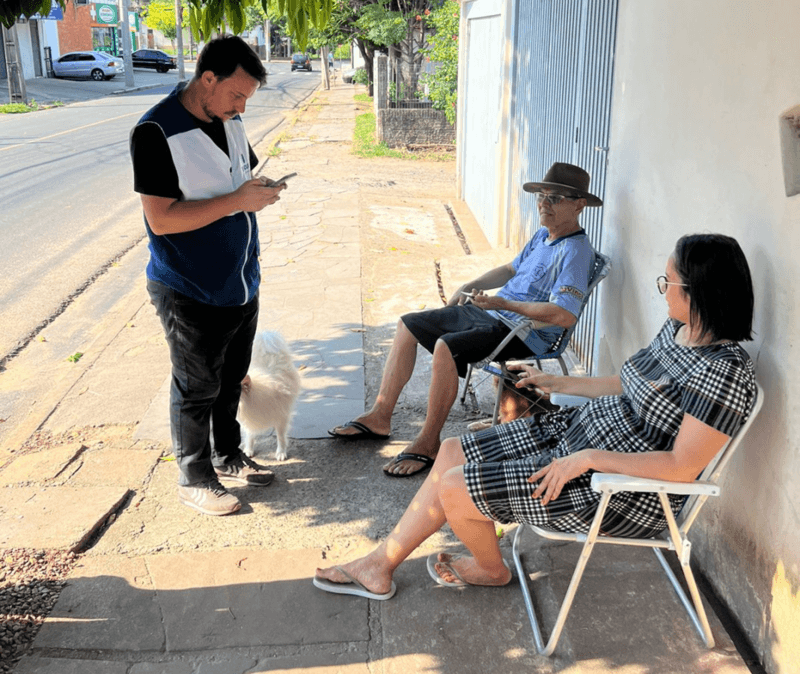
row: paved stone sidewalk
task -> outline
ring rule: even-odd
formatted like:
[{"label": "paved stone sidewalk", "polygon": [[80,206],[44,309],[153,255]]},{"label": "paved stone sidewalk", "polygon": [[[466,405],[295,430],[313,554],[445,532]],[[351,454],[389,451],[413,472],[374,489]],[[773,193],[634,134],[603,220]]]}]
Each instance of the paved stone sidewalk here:
[{"label": "paved stone sidewalk", "polygon": [[[453,200],[454,165],[396,160],[360,161],[348,153],[356,111],[351,86],[340,86],[317,95],[282,140],[280,153],[256,147],[258,155],[270,158],[262,172],[272,177],[298,171],[278,207],[261,215],[263,281],[261,328],[280,330],[293,345],[305,384],[288,462],[269,462],[279,476],[269,489],[237,488],[245,506],[236,516],[212,519],[176,505],[176,466],[161,454],[167,449],[165,381],[168,364],[158,322],[145,298],[141,274],[115,312],[116,328],[104,326],[86,350],[87,365],[74,371],[53,409],[34,418],[52,444],[19,457],[0,473],[0,510],[4,518],[3,536],[35,546],[65,530],[46,545],[74,546],[73,519],[80,512],[94,511],[90,533],[103,523],[118,493],[125,505],[82,556],[32,648],[16,668],[17,674],[226,674],[303,671],[315,674],[525,672],[660,674],[711,672],[743,674],[747,669],[716,620],[712,623],[718,646],[705,650],[649,551],[596,550],[554,659],[536,656],[518,586],[451,589],[435,585],[427,575],[425,557],[435,551],[459,549],[447,528],[430,539],[397,572],[398,596],[386,603],[320,593],[310,583],[315,567],[345,561],[365,551],[389,531],[421,481],[383,478],[379,467],[417,431],[426,405],[429,357],[419,354],[418,369],[399,403],[391,442],[350,445],[325,438],[325,429],[360,412],[373,397],[398,315],[406,311],[441,305],[437,277],[448,295],[461,281],[513,257],[509,251],[491,250],[464,208]],[[578,553],[572,546],[525,544],[525,558],[546,623],[551,623]],[[443,205],[453,205],[473,253],[463,252]],[[460,434],[473,412],[456,406],[444,432]],[[271,452],[275,439],[264,438],[259,448]],[[19,507],[10,528],[5,513]],[[139,265],[147,252],[133,251]],[[500,545],[508,556],[510,535]]]}]

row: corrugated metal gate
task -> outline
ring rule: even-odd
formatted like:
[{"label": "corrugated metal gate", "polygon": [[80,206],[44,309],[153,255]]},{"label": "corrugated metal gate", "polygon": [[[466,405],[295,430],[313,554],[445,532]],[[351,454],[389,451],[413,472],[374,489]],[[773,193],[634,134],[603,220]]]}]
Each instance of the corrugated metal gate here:
[{"label": "corrugated metal gate", "polygon": [[[511,225],[511,243],[521,248],[539,225],[534,199],[522,190],[522,183],[531,180],[539,180],[554,161],[564,161],[583,166],[592,176],[591,191],[604,199],[606,164],[609,136],[614,51],[618,0],[536,0],[515,2],[514,66],[511,111],[509,221]],[[572,345],[588,372],[592,371],[597,296],[588,305],[573,338]],[[600,250],[602,241],[603,209],[586,209],[580,220],[595,247]]]}]

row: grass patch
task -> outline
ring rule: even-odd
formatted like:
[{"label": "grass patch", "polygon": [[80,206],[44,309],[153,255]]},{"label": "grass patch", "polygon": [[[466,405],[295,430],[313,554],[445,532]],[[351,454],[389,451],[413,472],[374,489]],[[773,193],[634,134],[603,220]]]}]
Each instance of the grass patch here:
[{"label": "grass patch", "polygon": [[[446,161],[455,161],[455,145],[451,151],[411,150],[389,148],[384,142],[376,143],[376,115],[372,112],[364,112],[356,117],[352,153],[358,156],[366,158],[387,157],[411,160]],[[358,103],[368,103],[372,100],[366,93],[354,96]],[[359,110],[367,109],[359,105]]]},{"label": "grass patch", "polygon": [[374,113],[364,113],[357,116],[355,120],[354,138],[353,145],[353,154],[364,158],[383,157],[405,158],[406,153],[389,148],[384,142],[377,143],[375,139],[376,123],[376,118]]},{"label": "grass patch", "polygon": [[50,104],[44,105],[38,103],[32,98],[29,104],[14,103],[4,104],[0,105],[0,114],[19,114],[38,111],[56,107],[62,107],[64,104],[60,101],[55,101]]}]

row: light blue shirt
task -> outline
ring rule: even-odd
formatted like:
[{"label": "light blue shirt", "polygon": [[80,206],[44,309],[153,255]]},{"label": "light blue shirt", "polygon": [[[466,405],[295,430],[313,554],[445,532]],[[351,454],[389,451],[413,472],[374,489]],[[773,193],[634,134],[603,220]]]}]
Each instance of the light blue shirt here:
[{"label": "light blue shirt", "polygon": [[[594,265],[594,251],[584,230],[547,242],[548,232],[546,228],[540,228],[512,262],[515,274],[500,290],[496,295],[511,300],[525,302],[550,302],[579,317],[584,298],[587,292],[591,273]],[[536,352],[541,352],[541,339],[551,344],[563,333],[563,328],[555,326],[530,332],[521,339]],[[511,327],[516,326],[524,317],[514,312],[505,310],[491,310],[492,314]]]}]

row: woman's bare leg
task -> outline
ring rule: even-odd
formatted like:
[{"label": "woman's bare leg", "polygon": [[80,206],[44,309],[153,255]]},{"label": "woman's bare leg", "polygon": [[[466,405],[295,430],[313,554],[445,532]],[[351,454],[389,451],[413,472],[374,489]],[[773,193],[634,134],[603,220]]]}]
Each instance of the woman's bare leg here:
[{"label": "woman's bare leg", "polygon": [[[463,465],[465,458],[458,438],[450,438],[444,442],[433,467],[392,532],[377,548],[367,555],[340,566],[374,593],[384,593],[389,591],[394,570],[426,539],[441,528],[447,519],[439,497],[439,489],[444,475],[452,469]],[[348,579],[334,566],[317,570],[317,576],[334,582],[347,583]]]},{"label": "woman's bare leg", "polygon": [[[439,499],[445,511],[448,523],[453,531],[473,556],[461,556],[456,558],[446,553],[439,554],[439,561],[448,563],[469,584],[493,586],[507,584],[511,578],[511,572],[505,564],[501,554],[494,521],[486,518],[476,507],[467,490],[462,464],[451,469],[445,475],[439,488]],[[436,565],[436,570],[443,579],[450,582],[458,579],[443,566]]]}]

